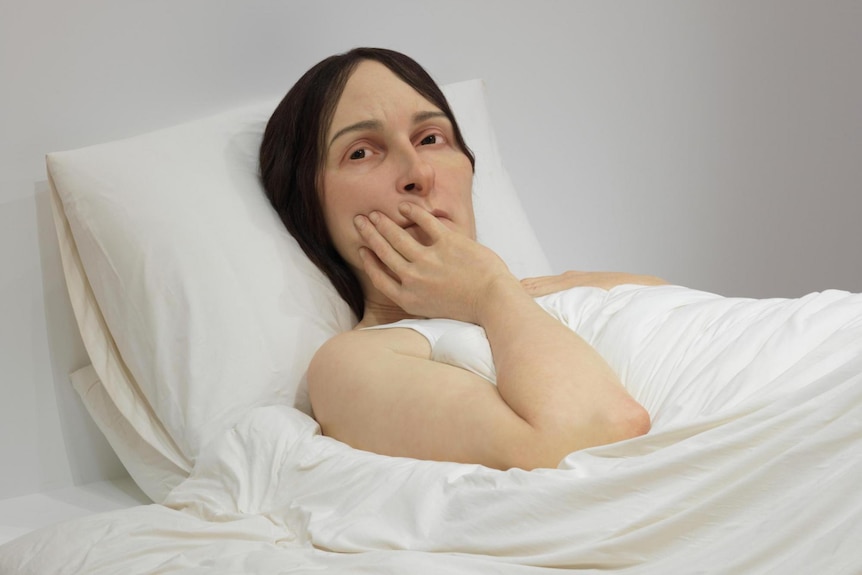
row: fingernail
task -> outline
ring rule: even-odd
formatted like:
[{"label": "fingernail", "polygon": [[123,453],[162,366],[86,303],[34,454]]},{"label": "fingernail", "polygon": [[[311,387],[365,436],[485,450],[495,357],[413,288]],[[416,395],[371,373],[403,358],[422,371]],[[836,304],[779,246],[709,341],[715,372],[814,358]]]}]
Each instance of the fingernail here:
[{"label": "fingernail", "polygon": [[362,229],[365,225],[366,221],[365,217],[361,215],[357,215],[354,219],[354,223],[355,225],[358,229]]},{"label": "fingernail", "polygon": [[405,202],[400,204],[399,207],[400,212],[404,214],[408,214],[409,213],[411,209],[411,205],[410,204]]},{"label": "fingernail", "polygon": [[379,223],[380,219],[380,215],[378,212],[374,211],[369,214],[369,218],[371,222],[375,224]]}]

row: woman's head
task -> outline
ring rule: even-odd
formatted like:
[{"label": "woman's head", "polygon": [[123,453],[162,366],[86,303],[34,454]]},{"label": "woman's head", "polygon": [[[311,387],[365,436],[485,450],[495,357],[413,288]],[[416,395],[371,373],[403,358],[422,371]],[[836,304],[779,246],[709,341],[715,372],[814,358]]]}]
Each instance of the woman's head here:
[{"label": "woman's head", "polygon": [[[448,191],[449,199],[463,187],[461,169],[452,153],[453,149],[471,173],[474,159],[463,140],[452,113],[439,87],[416,62],[400,53],[382,49],[360,48],[326,59],[314,66],[295,84],[275,110],[266,128],[260,151],[260,165],[263,184],[269,198],[284,223],[309,258],[328,276],[337,290],[361,319],[364,308],[364,295],[358,277],[350,222],[351,210],[376,209],[395,217],[387,208],[398,197],[380,183],[389,178],[401,194],[424,207],[454,211],[458,209],[433,205],[428,185],[435,186],[433,174],[437,165],[445,165],[439,187]],[[396,118],[399,112],[410,112],[415,125],[412,129]],[[467,214],[459,215],[462,230],[472,224],[472,207]],[[350,189],[364,189],[364,194],[349,195]],[[429,173],[433,176],[430,184],[426,182]]]}]

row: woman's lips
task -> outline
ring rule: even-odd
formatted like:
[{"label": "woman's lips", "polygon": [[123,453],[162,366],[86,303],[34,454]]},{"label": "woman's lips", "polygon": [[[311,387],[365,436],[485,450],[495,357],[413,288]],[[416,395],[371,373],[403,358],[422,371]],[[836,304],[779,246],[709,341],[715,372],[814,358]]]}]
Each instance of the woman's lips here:
[{"label": "woman's lips", "polygon": [[[426,210],[438,219],[443,219],[447,220],[452,221],[450,215],[446,211],[439,209],[434,209],[432,210]],[[405,230],[419,225],[411,220],[408,220],[399,225]],[[425,209],[424,207],[419,209]]]},{"label": "woman's lips", "polygon": [[[423,245],[428,246],[432,243],[431,239],[425,231],[416,223],[409,219],[400,226],[406,231],[417,241]],[[455,229],[455,226],[447,212],[439,209],[427,210],[440,221],[445,226],[450,229]]]}]

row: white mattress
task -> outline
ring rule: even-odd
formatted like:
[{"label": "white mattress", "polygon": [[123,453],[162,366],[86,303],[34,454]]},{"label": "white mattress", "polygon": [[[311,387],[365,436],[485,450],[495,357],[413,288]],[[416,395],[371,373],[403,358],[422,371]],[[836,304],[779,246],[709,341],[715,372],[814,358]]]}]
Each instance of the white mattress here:
[{"label": "white mattress", "polygon": [[0,548],[0,573],[166,573],[538,573],[550,568],[575,569],[582,573],[804,573],[855,574],[862,572],[862,494],[858,487],[862,474],[862,295],[831,291],[794,300],[742,300],[669,286],[579,291],[557,305],[615,367],[635,396],[648,407],[656,424],[648,436],[570,454],[557,469],[503,472],[476,466],[385,457],[359,451],[320,435],[314,421],[297,410],[277,405],[259,407],[202,452],[189,479],[174,489],[165,503],[93,515],[30,533]]},{"label": "white mattress", "polygon": [[0,500],[0,544],[6,542],[37,529],[60,522],[71,520],[102,512],[124,509],[150,502],[129,477],[108,480]]}]

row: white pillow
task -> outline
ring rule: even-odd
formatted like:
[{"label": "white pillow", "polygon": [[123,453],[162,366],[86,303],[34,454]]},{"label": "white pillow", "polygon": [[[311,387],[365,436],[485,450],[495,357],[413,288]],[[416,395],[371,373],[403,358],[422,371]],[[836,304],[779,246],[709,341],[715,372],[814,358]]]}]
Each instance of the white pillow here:
[{"label": "white pillow", "polygon": [[105,322],[88,281],[69,225],[52,182],[52,210],[58,237],[63,268],[71,303],[91,361],[100,367],[101,377],[109,386],[104,386],[92,364],[71,374],[72,383],[92,417],[130,474],[146,494],[154,501],[162,502],[174,486],[187,477],[192,468],[191,462],[180,452],[143,396],[125,366]]},{"label": "white pillow", "polygon": [[[88,383],[77,386],[85,403],[138,484],[157,502],[187,473],[201,448],[255,406],[283,402],[310,413],[303,377],[312,354],[327,338],[352,327],[355,318],[323,275],[306,259],[269,204],[258,181],[257,150],[266,122],[277,102],[269,101],[209,118],[125,140],[47,156],[49,179],[57,199],[55,218],[71,300],[95,372],[79,376]],[[485,103],[483,82],[476,80],[443,87],[476,160],[474,192],[479,240],[497,251],[517,275],[543,275],[550,269],[500,160]],[[166,461],[155,466],[154,453]]]}]

